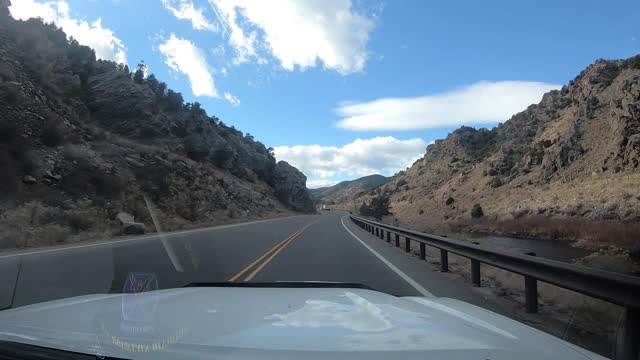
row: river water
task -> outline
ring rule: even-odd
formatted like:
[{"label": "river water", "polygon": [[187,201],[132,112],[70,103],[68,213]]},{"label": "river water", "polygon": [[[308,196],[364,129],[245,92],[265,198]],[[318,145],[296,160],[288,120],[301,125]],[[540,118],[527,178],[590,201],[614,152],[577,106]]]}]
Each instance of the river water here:
[{"label": "river water", "polygon": [[482,246],[491,249],[510,251],[522,254],[529,252],[534,252],[537,256],[554,260],[566,262],[573,262],[573,260],[589,255],[592,251],[582,248],[572,246],[570,242],[559,240],[537,239],[516,238],[468,234],[457,234],[450,236],[451,238],[477,242]]}]

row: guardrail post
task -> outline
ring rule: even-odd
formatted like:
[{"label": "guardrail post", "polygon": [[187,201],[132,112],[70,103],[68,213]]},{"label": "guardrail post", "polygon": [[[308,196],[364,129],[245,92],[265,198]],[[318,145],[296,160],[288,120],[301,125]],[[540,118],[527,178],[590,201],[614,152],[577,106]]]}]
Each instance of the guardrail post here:
[{"label": "guardrail post", "polygon": [[426,245],[424,243],[420,243],[420,258],[421,260],[425,260],[426,256]]},{"label": "guardrail post", "polygon": [[525,276],[525,305],[527,313],[538,313],[538,298],[537,279],[529,276]]},{"label": "guardrail post", "polygon": [[471,260],[471,272],[472,284],[475,286],[479,287],[481,286],[480,277],[480,262],[476,260],[472,259]]},{"label": "guardrail post", "polygon": [[399,234],[395,234],[395,246],[398,247],[400,246],[400,238]]},{"label": "guardrail post", "polygon": [[389,242],[390,242],[391,238],[391,234],[388,230],[387,232],[387,234],[386,241]]},{"label": "guardrail post", "polygon": [[375,235],[378,236],[379,236],[379,233],[380,229],[376,227],[375,230]]},{"label": "guardrail post", "polygon": [[638,358],[640,331],[640,309],[634,308],[625,308],[623,311],[623,320],[620,327],[617,332],[616,341],[615,353],[613,358],[617,360],[635,360]]},{"label": "guardrail post", "polygon": [[410,239],[407,237],[405,237],[405,252],[410,252]]},{"label": "guardrail post", "polygon": [[384,239],[384,231],[386,230],[381,229],[380,232],[380,238],[383,239]]},{"label": "guardrail post", "polygon": [[[538,313],[538,298],[537,279],[533,277],[525,275],[525,309],[527,313]],[[536,256],[536,252],[526,252],[525,255]]]},{"label": "guardrail post", "polygon": [[440,249],[440,253],[441,271],[444,272],[448,272],[448,253],[446,250]]}]

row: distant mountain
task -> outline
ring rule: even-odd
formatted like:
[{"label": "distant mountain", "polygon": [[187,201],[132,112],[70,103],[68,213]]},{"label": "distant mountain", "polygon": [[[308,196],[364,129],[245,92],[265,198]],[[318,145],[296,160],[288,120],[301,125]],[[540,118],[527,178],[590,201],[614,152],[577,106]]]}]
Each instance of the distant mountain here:
[{"label": "distant mountain", "polygon": [[[341,207],[354,208],[376,196],[389,195],[393,219],[404,225],[425,228],[445,223],[470,222],[472,215],[497,222],[531,218],[572,218],[640,222],[640,197],[637,192],[640,181],[640,55],[628,59],[611,61],[599,60],[589,66],[567,85],[545,94],[539,104],[532,105],[494,129],[460,128],[427,148],[426,154],[408,169],[371,194],[357,196],[339,203]],[[483,210],[471,212],[475,204]]]},{"label": "distant mountain", "polygon": [[330,187],[320,187],[322,188],[308,189],[308,193],[309,193],[312,199],[316,199],[318,195],[329,188]]},{"label": "distant mountain", "polygon": [[386,183],[390,178],[378,174],[367,176],[353,180],[341,182],[333,186],[310,190],[311,198],[317,203],[327,204],[340,203],[358,196],[363,195],[375,188]]},{"label": "distant mountain", "polygon": [[[154,217],[165,230],[290,213],[294,211],[311,212],[314,208],[306,188],[306,176],[282,160],[276,164],[272,149],[204,111],[197,102],[184,104],[182,95],[169,89],[152,75],[144,79],[140,70],[132,73],[126,65],[97,59],[93,50],[71,39],[60,29],[39,19],[17,21],[9,17],[5,2],[0,2],[0,138],[0,205],[2,209],[0,247],[34,246],[97,236],[102,238],[120,232],[119,221],[136,222],[136,227],[126,227],[137,232],[154,230],[149,203],[153,203]],[[115,216],[125,212],[133,216]]]}]

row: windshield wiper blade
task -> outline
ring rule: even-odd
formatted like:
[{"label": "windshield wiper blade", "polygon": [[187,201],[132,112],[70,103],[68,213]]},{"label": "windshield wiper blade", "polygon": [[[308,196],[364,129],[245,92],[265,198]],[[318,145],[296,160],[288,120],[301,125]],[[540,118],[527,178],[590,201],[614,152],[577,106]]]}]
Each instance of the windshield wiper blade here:
[{"label": "windshield wiper blade", "polygon": [[376,290],[363,284],[357,283],[336,282],[314,281],[276,281],[274,282],[200,282],[190,283],[182,287],[226,287],[249,288],[351,288],[371,290]]}]

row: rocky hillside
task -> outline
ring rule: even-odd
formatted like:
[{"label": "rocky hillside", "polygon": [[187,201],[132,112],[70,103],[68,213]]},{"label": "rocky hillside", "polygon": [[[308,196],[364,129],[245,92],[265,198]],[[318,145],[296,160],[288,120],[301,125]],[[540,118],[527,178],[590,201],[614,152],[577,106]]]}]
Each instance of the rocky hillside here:
[{"label": "rocky hillside", "polygon": [[389,180],[389,178],[381,175],[374,174],[349,181],[344,181],[332,186],[319,189],[314,189],[317,191],[310,190],[313,199],[316,203],[328,205],[338,204],[357,197],[365,195],[371,190],[384,184]]},{"label": "rocky hillside", "polygon": [[[492,130],[463,127],[428,147],[425,155],[404,172],[376,190],[376,196],[390,196],[393,219],[407,226],[432,229],[443,223],[464,223],[472,220],[472,210],[477,203],[474,217],[488,221],[509,221],[535,218],[540,219],[574,218],[634,223],[640,221],[640,111],[640,55],[629,59],[614,61],[597,60],[562,89],[545,94],[539,104],[532,105]],[[344,205],[356,209],[364,202],[370,202],[371,194],[346,201]],[[536,225],[546,226],[544,222]]]},{"label": "rocky hillside", "polygon": [[[41,245],[64,241],[118,234],[125,228],[133,232],[154,231],[153,215],[164,230],[284,214],[294,211],[313,211],[313,205],[306,190],[306,177],[295,168],[283,162],[277,163],[270,148],[206,113],[198,103],[184,103],[181,94],[171,90],[152,76],[145,79],[130,73],[127,67],[108,61],[96,60],[93,50],[80,45],[54,26],[43,24],[40,20],[16,21],[8,16],[6,4],[0,6],[0,149],[0,248]],[[121,226],[125,222],[136,223],[137,227]],[[121,212],[132,216],[117,216]]]}]

